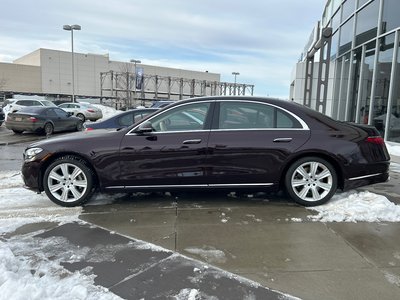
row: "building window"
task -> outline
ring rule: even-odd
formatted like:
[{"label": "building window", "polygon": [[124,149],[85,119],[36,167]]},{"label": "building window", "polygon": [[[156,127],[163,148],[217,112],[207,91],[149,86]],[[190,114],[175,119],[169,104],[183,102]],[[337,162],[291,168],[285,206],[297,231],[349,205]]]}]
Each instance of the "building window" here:
[{"label": "building window", "polygon": [[377,33],[378,22],[379,6],[379,1],[373,1],[357,13],[355,45],[357,46],[370,40],[376,37]]},{"label": "building window", "polygon": [[399,0],[383,0],[383,6],[382,27],[382,33],[388,32],[400,26],[399,9],[399,4],[400,6]]},{"label": "building window", "polygon": [[342,65],[341,74],[343,74],[343,76],[341,79],[339,91],[339,95],[338,114],[338,119],[341,120],[345,120],[347,94],[349,77],[350,65],[350,53],[347,53],[342,59],[341,63]]},{"label": "building window", "polygon": [[384,136],[386,115],[387,111],[388,98],[392,65],[393,54],[394,38],[395,34],[393,33],[389,35],[384,37],[379,40],[380,46],[379,54],[378,59],[378,65],[376,71],[376,76],[375,91],[373,112],[372,123],[380,132],[382,136]]},{"label": "building window", "polygon": [[370,100],[372,85],[372,81],[374,68],[375,52],[376,40],[365,45],[366,48],[365,53],[365,59],[363,63],[363,72],[360,94],[361,92],[360,110],[359,114],[360,118],[356,121],[363,124],[368,124],[369,113],[370,107]]},{"label": "building window", "polygon": [[340,9],[333,17],[331,21],[330,27],[331,26],[333,30],[334,31],[339,28],[340,22]]},{"label": "building window", "polygon": [[[363,7],[362,6],[366,3],[370,1],[371,0],[359,0],[358,3],[357,8]],[[378,2],[379,2],[379,0],[375,1]]]},{"label": "building window", "polygon": [[348,0],[344,2],[342,8],[342,22],[346,20],[350,15],[354,13],[355,9],[355,0]]},{"label": "building window", "polygon": [[331,42],[331,46],[330,59],[333,60],[337,57],[339,37],[339,32],[337,31],[332,37]]},{"label": "building window", "polygon": [[[387,140],[400,143],[400,84],[395,84],[393,92],[393,96],[391,106],[391,113],[389,122]],[[400,82],[400,45],[398,45],[399,48],[396,61],[396,66],[393,68],[396,69],[396,74],[395,81],[396,83]]]},{"label": "building window", "polygon": [[343,24],[340,30],[340,34],[339,51],[339,55],[343,54],[350,50],[352,45],[353,35],[353,27],[354,17],[350,18],[345,24]]},{"label": "building window", "polygon": [[358,98],[358,92],[361,69],[362,47],[359,47],[353,51],[353,73],[351,77],[351,95],[349,101],[348,109],[349,109],[347,121],[350,121],[355,122],[357,102]]}]

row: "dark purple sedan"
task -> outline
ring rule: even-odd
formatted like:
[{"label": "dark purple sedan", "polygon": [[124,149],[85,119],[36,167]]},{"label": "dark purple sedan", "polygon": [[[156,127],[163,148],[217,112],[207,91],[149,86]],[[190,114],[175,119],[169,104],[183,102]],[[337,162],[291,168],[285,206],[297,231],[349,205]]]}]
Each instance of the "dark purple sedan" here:
[{"label": "dark purple sedan", "polygon": [[331,198],[338,188],[344,190],[369,184],[387,181],[390,158],[382,138],[374,127],[337,121],[305,107],[288,101],[251,97],[206,97],[180,101],[146,118],[130,127],[113,131],[101,130],[89,131],[46,140],[31,145],[25,150],[22,171],[24,181],[27,187],[37,192],[44,191],[53,202],[65,206],[76,206],[88,201],[96,189],[104,192],[199,189],[220,189],[235,191],[242,189],[256,191],[268,189],[273,190],[286,189],[293,200],[300,204],[308,206],[323,204]]}]

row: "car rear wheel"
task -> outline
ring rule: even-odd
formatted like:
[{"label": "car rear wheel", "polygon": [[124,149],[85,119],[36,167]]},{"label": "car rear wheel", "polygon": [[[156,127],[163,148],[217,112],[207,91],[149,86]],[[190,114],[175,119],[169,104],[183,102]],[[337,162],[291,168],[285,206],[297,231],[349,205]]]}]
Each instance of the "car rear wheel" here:
[{"label": "car rear wheel", "polygon": [[334,167],[327,161],[318,157],[307,157],[300,159],[290,166],[285,177],[285,185],[289,194],[294,201],[305,206],[314,206],[326,203],[334,194],[337,188],[337,174]]},{"label": "car rear wheel", "polygon": [[44,126],[44,132],[46,135],[50,135],[54,132],[54,128],[52,124],[50,123],[46,123]]},{"label": "car rear wheel", "polygon": [[62,206],[71,207],[81,205],[90,199],[94,191],[95,184],[94,183],[94,175],[92,171],[85,163],[85,162],[74,156],[65,156],[54,161],[45,171],[43,182],[46,195],[55,203]]},{"label": "car rear wheel", "polygon": [[79,121],[76,126],[76,131],[82,131],[83,129],[83,122],[81,121]]},{"label": "car rear wheel", "polygon": [[76,116],[80,119],[81,119],[83,123],[85,120],[85,116],[81,113],[78,113]]}]

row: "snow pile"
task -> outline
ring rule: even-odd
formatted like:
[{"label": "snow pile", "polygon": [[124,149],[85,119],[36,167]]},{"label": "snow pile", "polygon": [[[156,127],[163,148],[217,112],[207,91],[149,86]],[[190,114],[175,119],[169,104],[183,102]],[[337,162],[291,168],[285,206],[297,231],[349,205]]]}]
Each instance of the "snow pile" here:
[{"label": "snow pile", "polygon": [[[60,265],[61,260],[75,261],[86,255],[89,249],[79,249],[58,238],[48,239],[33,238],[34,233],[23,236],[0,240],[0,299],[7,299],[88,299],[102,299],[121,299],[107,290],[94,284],[94,277],[83,272],[76,272],[72,273],[66,270]],[[23,225],[42,222],[55,222],[60,224],[80,221],[78,217],[81,212],[81,208],[66,208],[55,205],[43,194],[39,195],[24,188],[20,171],[2,171],[0,175],[0,193],[1,197],[0,206],[0,230],[3,235],[12,232]]]},{"label": "snow pile", "polygon": [[330,222],[399,222],[400,220],[400,206],[393,203],[384,196],[372,193],[367,191],[361,192],[352,191],[347,193],[337,194],[326,204],[314,207],[309,207],[307,208],[318,212],[318,215],[311,215],[307,217],[313,221]]},{"label": "snow pile", "polygon": [[390,155],[400,156],[400,146],[396,144],[388,142],[386,142],[386,146]]},{"label": "snow pile", "polygon": [[98,122],[107,119],[117,114],[122,113],[123,112],[112,107],[106,106],[99,104],[93,104],[91,105],[101,110],[104,117],[96,121]]},{"label": "snow pile", "polygon": [[185,251],[192,254],[198,255],[207,262],[210,263],[215,263],[213,262],[220,263],[225,263],[227,259],[224,252],[220,250],[215,249],[217,248],[207,246],[202,248],[204,249],[192,247],[185,248],[184,251]]},{"label": "snow pile", "polygon": [[64,251],[68,249],[61,249],[53,246],[65,244],[55,239],[48,241],[35,242],[33,238],[26,238],[21,241],[12,240],[8,243],[0,242],[0,294],[2,299],[91,299],[121,299],[113,294],[108,292],[105,288],[94,285],[94,276],[88,276],[78,272],[71,273],[60,266],[59,260],[53,256],[49,259],[45,257],[43,248],[56,249],[58,254],[69,253]]}]

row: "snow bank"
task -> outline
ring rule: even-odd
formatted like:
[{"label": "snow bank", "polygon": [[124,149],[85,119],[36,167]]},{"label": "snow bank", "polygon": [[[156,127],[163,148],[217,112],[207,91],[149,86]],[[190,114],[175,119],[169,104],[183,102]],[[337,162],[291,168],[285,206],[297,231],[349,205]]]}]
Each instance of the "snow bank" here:
[{"label": "snow bank", "polygon": [[394,143],[386,142],[386,146],[390,155],[400,156],[400,147],[399,145]]},{"label": "snow bank", "polygon": [[99,104],[92,104],[92,106],[94,106],[102,111],[103,116],[104,117],[96,121],[98,122],[107,119],[117,114],[121,113],[123,112],[112,107],[106,106]]},{"label": "snow bank", "polygon": [[[58,238],[46,239],[33,238],[34,233],[0,240],[0,299],[38,299],[42,300],[59,299],[87,299],[92,300],[103,299],[107,300],[122,299],[105,289],[94,284],[94,276],[81,271],[72,273],[63,268],[60,263],[66,260],[73,261],[86,254],[89,249],[79,249]],[[19,171],[0,172],[0,226],[1,234],[12,232],[23,225],[42,222],[55,222],[60,224],[81,221],[77,218],[81,212],[81,208],[66,208],[55,205],[44,195],[40,195],[23,188],[23,182]]]},{"label": "snow bank", "polygon": [[372,193],[367,191],[363,192],[350,191],[350,192],[335,195],[327,204],[315,207],[310,207],[307,209],[315,211],[319,214],[307,216],[308,218],[314,221],[329,222],[400,222],[400,206],[390,201],[384,196]]}]

